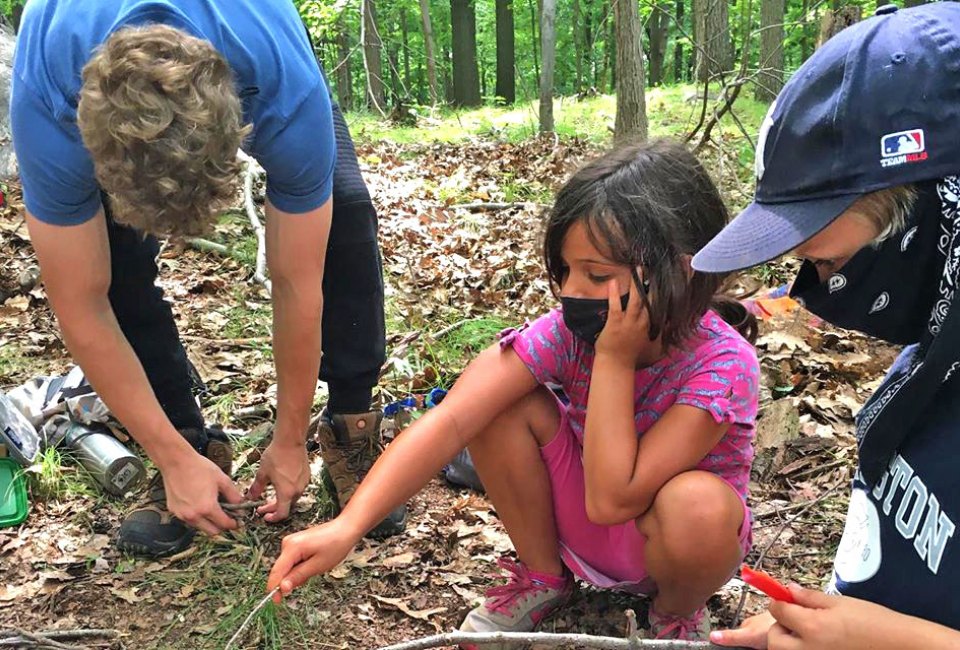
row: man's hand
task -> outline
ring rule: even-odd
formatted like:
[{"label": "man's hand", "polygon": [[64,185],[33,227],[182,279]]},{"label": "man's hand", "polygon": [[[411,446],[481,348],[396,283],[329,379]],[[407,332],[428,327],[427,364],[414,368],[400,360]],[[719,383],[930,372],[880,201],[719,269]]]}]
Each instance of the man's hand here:
[{"label": "man's hand", "polygon": [[239,491],[230,479],[213,462],[197,453],[192,452],[184,454],[174,462],[167,463],[161,468],[166,493],[167,507],[175,517],[212,537],[226,530],[232,530],[238,527],[238,522],[220,507],[218,496],[223,495],[229,503],[239,503],[243,500]]},{"label": "man's hand", "polygon": [[282,597],[303,584],[313,576],[329,571],[343,560],[360,538],[361,535],[353,533],[345,527],[341,520],[337,518],[327,523],[287,536],[282,540],[280,556],[275,563],[268,578],[267,591],[280,587],[280,593],[274,596],[274,602],[280,603]]},{"label": "man's hand", "polygon": [[276,495],[273,500],[258,509],[258,513],[264,516],[265,521],[272,523],[282,521],[288,517],[295,503],[310,482],[310,465],[305,445],[302,440],[275,437],[262,455],[257,475],[247,494],[250,500],[258,500],[269,483],[274,486]]},{"label": "man's hand", "polygon": [[711,632],[710,641],[716,645],[752,648],[758,650],[766,650],[768,646],[767,638],[770,630],[776,623],[776,619],[768,611],[751,617],[743,621],[739,628],[732,630],[722,630]]}]

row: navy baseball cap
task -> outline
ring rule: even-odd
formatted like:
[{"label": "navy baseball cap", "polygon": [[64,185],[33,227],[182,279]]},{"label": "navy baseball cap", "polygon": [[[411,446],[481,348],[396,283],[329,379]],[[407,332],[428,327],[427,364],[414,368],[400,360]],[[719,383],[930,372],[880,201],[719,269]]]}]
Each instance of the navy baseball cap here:
[{"label": "navy baseball cap", "polygon": [[796,72],[773,103],[761,127],[755,161],[757,182],[755,201],[695,255],[691,263],[697,271],[721,273],[741,270],[770,260],[792,250],[827,226],[865,193],[960,173],[960,2],[939,2],[901,10],[891,4],[878,9],[875,15],[840,32],[816,51]]}]

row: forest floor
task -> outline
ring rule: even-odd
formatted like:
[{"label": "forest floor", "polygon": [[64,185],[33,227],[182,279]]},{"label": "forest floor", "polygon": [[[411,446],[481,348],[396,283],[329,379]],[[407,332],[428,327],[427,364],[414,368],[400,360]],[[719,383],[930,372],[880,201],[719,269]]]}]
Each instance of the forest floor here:
[{"label": "forest floor", "polygon": [[[490,133],[452,142],[411,142],[383,133],[373,137],[368,122],[357,122],[360,161],[379,210],[388,316],[388,358],[380,388],[383,403],[451,384],[471,356],[490,343],[499,329],[542,313],[553,303],[539,260],[539,206],[578,163],[595,151],[600,138],[491,138]],[[199,541],[185,553],[159,561],[120,555],[112,545],[122,514],[133,501],[105,497],[72,459],[50,451],[28,472],[31,512],[21,527],[0,530],[0,629],[111,628],[122,632],[117,648],[222,648],[264,593],[265,578],[284,535],[330,517],[330,502],[316,475],[291,520],[277,526],[251,520],[239,533]],[[855,453],[851,419],[897,352],[853,334],[826,328],[801,311],[785,319],[764,323],[757,347],[763,368],[762,417],[750,504],[755,516],[753,563],[765,551],[764,568],[813,588],[822,586],[841,535]],[[495,580],[495,559],[512,547],[489,502],[481,495],[449,487],[439,477],[411,501],[406,533],[381,543],[364,541],[339,568],[313,581],[279,606],[267,605],[241,639],[242,648],[374,648],[455,628]],[[207,386],[200,398],[208,420],[221,423],[237,442],[236,479],[243,485],[252,479],[251,455],[270,427],[276,389],[269,342],[270,302],[263,288],[252,279],[256,244],[247,219],[238,212],[225,215],[213,236],[230,250],[225,256],[169,245],[160,256],[161,280],[191,358]],[[9,187],[9,206],[0,213],[0,390],[7,390],[33,377],[64,372],[70,363],[42,288],[21,289],[16,280],[35,263],[16,186]],[[646,602],[627,595],[584,588],[543,630],[623,636],[625,608],[635,608],[644,622]],[[735,208],[750,195],[740,145],[725,147],[727,132],[702,154]],[[742,584],[734,580],[710,601],[715,626],[731,624]],[[760,268],[740,286],[775,286],[790,276],[790,263]],[[475,210],[456,207],[474,202],[519,204],[503,210]],[[747,613],[761,610],[766,599],[753,593],[747,600]],[[400,431],[414,413],[387,424]]]}]

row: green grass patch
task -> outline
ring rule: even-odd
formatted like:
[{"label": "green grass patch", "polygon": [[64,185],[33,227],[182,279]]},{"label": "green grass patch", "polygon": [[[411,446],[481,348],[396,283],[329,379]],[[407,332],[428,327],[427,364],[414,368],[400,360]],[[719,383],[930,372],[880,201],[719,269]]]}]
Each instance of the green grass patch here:
[{"label": "green grass patch", "polygon": [[62,501],[77,497],[105,498],[102,489],[86,469],[75,459],[70,451],[61,451],[55,448],[48,448],[41,453],[36,463],[25,470],[28,488],[32,500],[41,501]]},{"label": "green grass patch", "polygon": [[[232,306],[223,313],[228,319],[223,329],[223,337],[228,338],[250,338],[267,337],[271,335],[272,311],[269,305],[252,305],[247,302],[244,296],[244,288],[234,291],[231,302]],[[271,348],[270,344],[265,342],[263,352],[270,352]]]},{"label": "green grass patch", "polygon": [[33,364],[31,359],[26,357],[17,346],[8,343],[0,346],[0,383],[4,384],[25,373],[30,369]]},{"label": "green grass patch", "polygon": [[[507,107],[491,105],[473,109],[455,110],[449,108],[421,109],[418,126],[395,126],[373,114],[361,111],[348,113],[347,118],[354,136],[358,140],[375,142],[385,140],[400,144],[414,144],[426,142],[440,142],[455,143],[478,137],[484,137],[513,142],[518,142],[537,135],[539,128],[537,99]],[[616,114],[616,100],[614,95],[599,95],[580,100],[574,97],[559,97],[554,100],[555,130],[560,137],[580,137],[596,144],[608,144],[611,138]],[[646,96],[650,133],[653,137],[681,137],[697,124],[702,110],[702,87],[688,84],[647,89]],[[735,112],[750,135],[755,137],[768,106],[752,99],[752,93],[742,91],[734,107]],[[739,133],[739,129],[730,117],[726,116],[721,121],[719,131],[723,133]],[[715,102],[711,99],[707,106],[707,119]],[[747,166],[752,160],[752,150],[748,147]],[[718,88],[711,88],[711,98],[718,92]]]}]

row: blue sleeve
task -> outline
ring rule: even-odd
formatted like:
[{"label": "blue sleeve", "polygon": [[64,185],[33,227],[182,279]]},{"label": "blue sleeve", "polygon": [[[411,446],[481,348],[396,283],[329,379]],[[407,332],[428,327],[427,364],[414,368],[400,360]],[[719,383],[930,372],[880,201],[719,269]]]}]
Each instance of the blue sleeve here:
[{"label": "blue sleeve", "polygon": [[92,218],[100,208],[100,195],[92,162],[75,125],[64,123],[56,119],[49,107],[25,84],[15,74],[11,91],[11,127],[14,147],[19,167],[25,205],[28,211],[42,222],[65,226],[82,224]]},{"label": "blue sleeve", "polygon": [[257,133],[257,158],[267,173],[267,197],[276,208],[287,213],[304,213],[322,206],[331,197],[336,156],[336,147],[330,101],[325,84],[321,82],[305,98],[277,132]]}]

